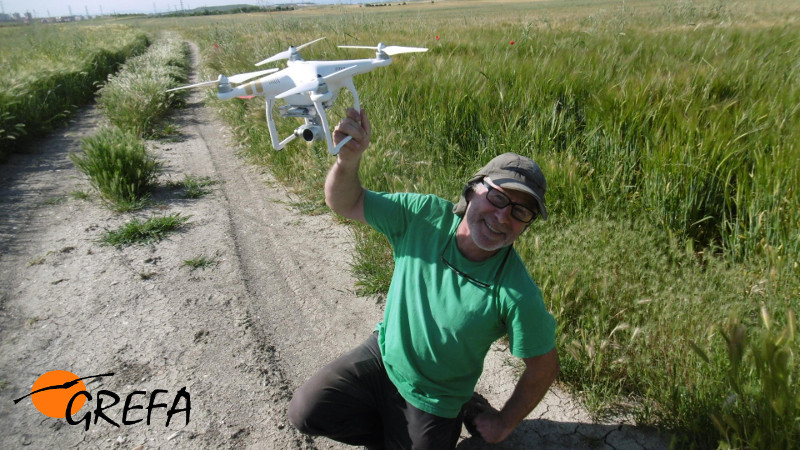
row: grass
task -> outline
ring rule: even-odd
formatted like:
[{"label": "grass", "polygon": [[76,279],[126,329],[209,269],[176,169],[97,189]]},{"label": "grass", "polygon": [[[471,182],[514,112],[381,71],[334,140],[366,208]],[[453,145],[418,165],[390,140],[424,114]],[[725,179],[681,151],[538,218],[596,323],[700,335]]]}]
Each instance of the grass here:
[{"label": "grass", "polygon": [[193,175],[187,174],[182,181],[169,183],[169,187],[182,190],[182,197],[189,199],[196,199],[201,198],[207,195],[211,192],[210,187],[219,183],[219,181],[209,177],[198,177]]},{"label": "grass", "polygon": [[23,148],[30,139],[41,135],[64,123],[75,109],[90,102],[99,83],[116,70],[125,59],[142,52],[148,46],[148,39],[144,33],[129,27],[118,25],[88,26],[75,24],[52,25],[36,25],[13,27],[0,27],[0,39],[4,44],[0,50],[0,161],[13,150]]},{"label": "grass", "polygon": [[[113,125],[99,130],[96,134],[82,141],[82,155],[71,154],[70,158],[83,173],[89,176],[91,183],[117,211],[130,211],[144,207],[163,165],[148,152],[143,137],[152,137],[156,132],[156,127],[181,97],[165,92],[168,88],[187,81],[188,59],[186,44],[173,33],[165,33],[145,53],[128,60],[120,72],[110,78],[98,94],[98,106]],[[199,181],[188,179],[187,194],[201,196],[203,187]]]},{"label": "grass", "polygon": [[113,246],[128,246],[138,244],[145,244],[160,241],[170,234],[179,231],[185,225],[189,218],[178,213],[165,216],[155,217],[144,220],[136,218],[133,219],[118,229],[107,231],[101,239],[101,244]]},{"label": "grass", "polygon": [[147,151],[145,142],[133,134],[114,127],[106,127],[81,141],[82,153],[70,153],[70,158],[79,170],[89,177],[91,184],[112,207],[118,211],[129,211],[141,208],[146,202],[155,184],[162,165],[158,160]]},{"label": "grass", "polygon": [[69,194],[70,197],[79,200],[88,200],[90,197],[90,193],[81,190],[77,190],[72,192]]},{"label": "grass", "polygon": [[[797,421],[800,416],[800,403],[798,397],[796,366],[794,356],[796,318],[791,312],[784,327],[776,328],[768,311],[762,308],[761,315],[763,328],[758,336],[748,336],[747,330],[737,317],[731,318],[721,332],[726,343],[730,365],[725,377],[731,392],[726,401],[729,405],[724,412],[716,411],[710,414],[715,427],[722,437],[720,448],[796,448],[800,442],[797,435]],[[702,349],[694,348],[702,359],[710,364],[709,358]],[[754,384],[753,377],[759,381]],[[751,374],[755,368],[755,377]]]},{"label": "grass", "polygon": [[192,272],[199,269],[204,269],[209,268],[214,266],[218,263],[216,257],[208,257],[203,255],[197,257],[185,260],[183,265],[190,268]]},{"label": "grass", "polygon": [[[523,2],[462,1],[380,8],[321,7],[288,14],[255,15],[228,21],[194,18],[168,24],[200,44],[207,77],[250,71],[253,63],[293,45],[327,35],[328,39],[304,50],[305,59],[359,57],[334,45],[388,43],[430,47],[428,53],[396,56],[394,64],[354,80],[372,121],[373,141],[360,170],[365,185],[373,190],[430,192],[455,201],[465,179],[497,153],[515,151],[535,158],[547,176],[549,221],[534,224],[516,245],[559,323],[558,346],[563,368],[562,379],[581,394],[597,415],[623,410],[640,422],[675,431],[678,446],[715,447],[790,448],[800,442],[795,405],[800,401],[795,358],[800,344],[793,336],[793,311],[800,309],[800,221],[799,174],[800,86],[798,4],[763,0],[744,3],[639,1]],[[321,145],[292,144],[281,152],[272,151],[264,121],[263,102],[236,100],[214,103],[252,157],[315,204],[321,203],[322,183],[332,160]],[[391,248],[368,228],[357,228],[356,271],[364,292],[384,292],[391,277]],[[334,124],[350,98],[345,93],[331,112]],[[284,136],[298,124],[288,119],[278,124]]]},{"label": "grass", "polygon": [[117,127],[141,137],[154,137],[159,135],[159,127],[171,108],[182,101],[182,94],[168,93],[168,89],[188,82],[188,47],[175,33],[164,33],[144,54],[128,59],[119,73],[110,77],[108,81],[98,92],[98,105],[108,119]]}]

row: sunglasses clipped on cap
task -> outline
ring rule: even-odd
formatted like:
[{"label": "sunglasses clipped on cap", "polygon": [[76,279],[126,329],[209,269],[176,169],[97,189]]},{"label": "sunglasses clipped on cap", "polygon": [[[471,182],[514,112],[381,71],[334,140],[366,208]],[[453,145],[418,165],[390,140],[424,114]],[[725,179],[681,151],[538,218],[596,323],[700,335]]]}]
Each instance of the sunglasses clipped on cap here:
[{"label": "sunglasses clipped on cap", "polygon": [[487,188],[486,198],[491,204],[497,208],[502,209],[510,205],[512,207],[511,212],[511,216],[518,221],[525,223],[529,223],[535,219],[538,213],[519,203],[512,202],[508,196],[485,181],[483,183]]}]

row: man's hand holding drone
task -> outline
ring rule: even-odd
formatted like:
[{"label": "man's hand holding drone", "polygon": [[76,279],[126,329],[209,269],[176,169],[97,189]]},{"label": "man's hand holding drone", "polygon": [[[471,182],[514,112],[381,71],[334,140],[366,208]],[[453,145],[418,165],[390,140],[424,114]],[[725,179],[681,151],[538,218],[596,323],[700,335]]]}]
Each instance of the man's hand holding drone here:
[{"label": "man's hand holding drone", "polygon": [[360,160],[361,154],[366,150],[370,143],[371,130],[371,126],[365,110],[356,111],[354,108],[348,108],[345,117],[341,119],[335,128],[333,134],[334,145],[338,145],[342,140],[349,136],[352,138],[343,146],[338,155],[339,159],[347,162]]}]

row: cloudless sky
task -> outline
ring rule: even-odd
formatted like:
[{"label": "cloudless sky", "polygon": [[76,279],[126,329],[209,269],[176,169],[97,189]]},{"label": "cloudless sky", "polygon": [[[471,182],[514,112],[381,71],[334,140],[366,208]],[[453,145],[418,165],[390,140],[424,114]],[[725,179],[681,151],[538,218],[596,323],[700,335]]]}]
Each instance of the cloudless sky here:
[{"label": "cloudless sky", "polygon": [[[125,13],[146,13],[151,14],[155,12],[162,13],[181,9],[181,0],[0,0],[2,11],[7,14],[31,12],[36,18],[69,15],[71,10],[73,15],[86,15],[87,7],[89,15],[93,16],[102,14]],[[273,4],[289,3],[293,0],[182,0],[183,9],[191,9],[206,6],[216,6],[236,4],[248,4],[262,6],[267,6]],[[356,0],[297,0],[310,3],[339,3],[348,4],[361,2]]]}]

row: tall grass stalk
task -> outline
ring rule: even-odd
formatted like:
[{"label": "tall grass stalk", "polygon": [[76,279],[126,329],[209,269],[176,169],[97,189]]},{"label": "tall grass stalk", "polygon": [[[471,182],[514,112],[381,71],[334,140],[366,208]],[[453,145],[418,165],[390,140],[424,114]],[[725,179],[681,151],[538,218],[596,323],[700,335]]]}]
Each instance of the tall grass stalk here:
[{"label": "tall grass stalk", "polygon": [[[736,448],[796,448],[800,443],[800,429],[797,422],[800,415],[800,389],[797,380],[800,373],[796,364],[795,327],[795,316],[791,310],[787,316],[785,324],[782,329],[775,324],[766,308],[761,308],[762,328],[750,331],[737,317],[730,318],[720,333],[724,339],[728,357],[728,366],[725,379],[728,394],[722,407],[712,414],[712,420],[721,437],[719,448],[731,449]],[[693,347],[703,360],[710,364],[707,354],[698,347]]]}]

